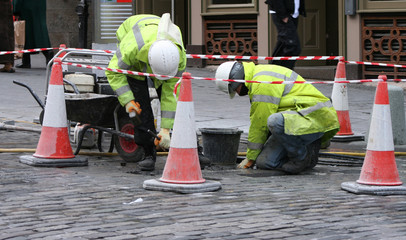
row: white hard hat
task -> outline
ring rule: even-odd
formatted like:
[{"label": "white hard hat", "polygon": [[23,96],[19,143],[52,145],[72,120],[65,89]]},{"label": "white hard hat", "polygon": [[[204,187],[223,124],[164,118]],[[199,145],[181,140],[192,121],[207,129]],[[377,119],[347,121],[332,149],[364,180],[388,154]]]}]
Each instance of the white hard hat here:
[{"label": "white hard hat", "polygon": [[[219,66],[216,71],[215,78],[218,79],[230,79],[230,73],[235,63],[238,63],[235,61],[228,61],[230,62],[225,62],[220,65]],[[216,85],[219,89],[220,90],[230,95],[231,100],[235,95],[236,92],[231,88],[230,83],[231,82],[221,81],[216,81]]]},{"label": "white hard hat", "polygon": [[[178,47],[172,42],[168,40],[159,40],[154,42],[151,46],[149,50],[148,56],[148,60],[153,73],[154,74],[162,75],[175,76],[178,70],[180,58]],[[167,78],[157,76],[155,77],[161,80],[166,80],[170,77],[165,77]]]}]

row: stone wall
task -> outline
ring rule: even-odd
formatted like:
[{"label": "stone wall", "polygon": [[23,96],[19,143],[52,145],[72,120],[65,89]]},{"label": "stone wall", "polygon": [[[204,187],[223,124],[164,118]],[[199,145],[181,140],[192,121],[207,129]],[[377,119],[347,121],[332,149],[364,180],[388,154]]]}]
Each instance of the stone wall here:
[{"label": "stone wall", "polygon": [[[53,47],[57,47],[61,44],[66,44],[66,46],[74,48],[79,46],[79,29],[78,25],[79,21],[79,18],[75,11],[75,10],[80,0],[47,0],[47,24],[52,48]],[[90,2],[88,11],[89,15],[88,20],[87,48],[90,48],[91,46],[93,35],[92,33],[93,29],[93,9],[92,2]]]}]

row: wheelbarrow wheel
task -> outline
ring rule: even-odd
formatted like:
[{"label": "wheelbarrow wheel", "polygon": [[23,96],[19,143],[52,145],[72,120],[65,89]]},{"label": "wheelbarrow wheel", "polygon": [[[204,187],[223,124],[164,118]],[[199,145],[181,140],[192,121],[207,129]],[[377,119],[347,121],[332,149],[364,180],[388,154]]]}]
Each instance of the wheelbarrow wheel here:
[{"label": "wheelbarrow wheel", "polygon": [[[129,140],[125,138],[114,135],[114,143],[117,151],[120,156],[124,161],[129,162],[138,162],[142,160],[144,156],[144,152],[143,148],[138,145],[133,141],[135,140]],[[129,118],[123,117],[119,118],[119,123],[120,131],[129,134],[133,135],[134,133],[134,126]]]}]

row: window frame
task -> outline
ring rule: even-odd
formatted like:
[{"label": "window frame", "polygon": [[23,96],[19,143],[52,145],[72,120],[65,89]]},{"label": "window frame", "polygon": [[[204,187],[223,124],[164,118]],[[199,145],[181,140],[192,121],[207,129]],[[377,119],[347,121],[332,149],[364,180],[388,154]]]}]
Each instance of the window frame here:
[{"label": "window frame", "polygon": [[406,0],[359,0],[359,8],[357,12],[358,13],[382,12],[406,12]]},{"label": "window frame", "polygon": [[212,0],[202,0],[202,14],[203,16],[208,15],[222,15],[251,14],[258,14],[258,0],[254,0],[249,4],[212,4]]}]

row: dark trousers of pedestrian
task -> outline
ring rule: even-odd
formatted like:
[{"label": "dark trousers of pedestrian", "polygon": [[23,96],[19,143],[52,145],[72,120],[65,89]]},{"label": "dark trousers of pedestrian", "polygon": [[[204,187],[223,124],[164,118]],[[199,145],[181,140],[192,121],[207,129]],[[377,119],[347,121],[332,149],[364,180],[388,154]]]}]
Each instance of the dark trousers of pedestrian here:
[{"label": "dark trousers of pedestrian", "polygon": [[[27,68],[31,67],[31,53],[24,53],[22,57],[22,66]],[[52,50],[46,50],[41,53],[45,56],[46,60],[46,64],[53,58],[54,54]]]},{"label": "dark trousers of pedestrian", "polygon": [[[154,138],[147,131],[148,129],[155,133],[156,131],[154,121],[154,117],[151,104],[147,79],[145,81],[137,80],[133,78],[127,77],[128,82],[134,96],[134,101],[139,103],[142,111],[139,117],[142,122],[138,127],[136,126],[134,130],[134,139],[135,143],[143,148],[145,152],[145,156],[152,156],[155,161],[156,155],[156,148],[154,144]],[[160,95],[160,91],[157,91],[159,97]]]},{"label": "dark trousers of pedestrian", "polygon": [[[297,56],[301,53],[301,49],[299,37],[297,31],[298,22],[298,18],[294,18],[290,16],[287,23],[283,22],[282,19],[275,14],[272,14],[272,20],[277,29],[277,42],[273,52],[272,57],[291,56]],[[296,60],[273,60],[268,63],[284,66],[292,70],[293,70]]]}]

